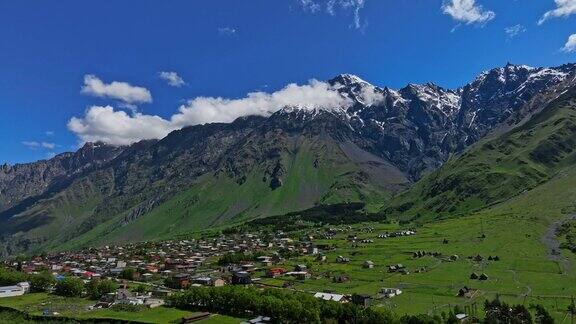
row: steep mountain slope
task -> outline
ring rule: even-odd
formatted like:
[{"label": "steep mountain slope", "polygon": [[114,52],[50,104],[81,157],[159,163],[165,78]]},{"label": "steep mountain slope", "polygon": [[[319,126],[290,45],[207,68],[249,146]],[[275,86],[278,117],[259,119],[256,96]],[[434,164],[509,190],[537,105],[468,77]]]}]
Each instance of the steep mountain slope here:
[{"label": "steep mountain slope", "polygon": [[[268,117],[248,116],[227,124],[208,124],[189,127],[176,131],[159,141],[147,141],[120,148],[90,144],[76,153],[67,153],[50,160],[22,166],[3,167],[0,176],[0,254],[4,255],[44,248],[58,248],[130,240],[147,240],[309,208],[318,204],[363,201],[373,208],[382,206],[389,196],[405,189],[414,181],[443,165],[450,157],[487,135],[502,132],[523,123],[572,85],[576,69],[575,64],[554,68],[536,68],[509,65],[482,74],[471,83],[456,90],[445,89],[433,84],[411,85],[397,91],[374,86],[352,75],[341,75],[328,82],[350,104],[344,107],[285,107]],[[447,180],[442,187],[436,188],[441,171],[426,178],[424,182],[395,200],[389,212],[407,211],[407,215],[416,215],[429,210],[432,204],[443,204],[434,211],[447,214],[475,208],[498,197],[506,197],[516,192],[505,186],[478,198],[476,191],[492,186],[498,174],[476,183],[480,188],[468,184],[467,179],[456,180],[459,187]],[[490,168],[494,158],[503,158],[509,174],[523,173],[510,179],[513,188],[532,186],[547,179],[561,161],[545,169],[539,165],[533,167],[506,160],[513,150],[505,142],[499,146],[499,157],[488,153],[483,165],[471,168],[481,173]],[[534,133],[540,139],[571,131],[569,125],[549,127]],[[529,146],[531,133],[523,133],[511,140],[514,148]],[[435,195],[452,190],[461,203],[455,203],[451,193],[434,200]],[[451,161],[446,169],[458,170],[460,166]],[[469,175],[469,169],[463,168],[462,178]],[[565,138],[552,141],[567,144]],[[527,184],[517,178],[533,181]]]},{"label": "steep mountain slope", "polygon": [[447,162],[442,168],[426,177],[412,188],[394,199],[384,211],[389,214],[398,215],[405,219],[418,218],[422,220],[465,215],[496,203],[504,201],[538,186],[561,174],[564,169],[576,166],[576,87],[572,87],[550,103],[545,108],[526,123],[494,139],[479,143],[459,157]]},{"label": "steep mountain slope", "polygon": [[107,145],[103,143],[88,143],[76,152],[72,153],[63,153],[51,159],[27,164],[21,164],[13,166],[5,165],[0,166],[0,212],[4,211],[19,204],[25,199],[43,194],[51,187],[59,182],[63,182],[72,176],[88,170],[95,169],[119,155],[124,148]]},{"label": "steep mountain slope", "polygon": [[354,144],[355,136],[338,115],[324,110],[310,112],[299,109],[285,109],[268,118],[258,117],[242,118],[230,124],[213,124],[182,129],[155,143],[143,143],[127,148],[116,158],[95,171],[75,177],[68,187],[38,201],[30,207],[15,215],[10,215],[10,209],[0,215],[5,219],[0,233],[4,238],[5,255],[42,246],[57,246],[102,224],[95,231],[101,230],[99,239],[148,239],[177,232],[201,229],[231,221],[274,214],[284,211],[308,208],[318,203],[367,200],[371,197],[383,197],[388,192],[405,188],[408,182],[403,173],[383,159],[363,150]]},{"label": "steep mountain slope", "polygon": [[397,91],[387,88],[376,87],[354,76],[342,75],[330,81],[344,95],[352,99],[354,103],[347,111],[351,127],[369,141],[369,150],[384,156],[406,173],[413,180],[417,180],[423,175],[438,168],[453,154],[461,151],[496,129],[511,127],[544,106],[546,102],[556,97],[558,93],[566,89],[568,80],[572,80],[576,74],[576,65],[568,64],[553,68],[536,68],[508,64],[504,67],[493,69],[483,73],[468,84],[461,88],[453,90],[445,89],[432,83],[421,85],[411,84]]}]

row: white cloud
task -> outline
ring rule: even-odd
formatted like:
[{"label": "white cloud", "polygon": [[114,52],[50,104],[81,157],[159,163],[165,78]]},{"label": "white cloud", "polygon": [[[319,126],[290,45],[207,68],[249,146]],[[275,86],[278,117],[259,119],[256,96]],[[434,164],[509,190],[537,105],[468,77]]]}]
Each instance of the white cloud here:
[{"label": "white cloud", "polygon": [[568,53],[572,52],[576,52],[576,34],[573,34],[569,36],[568,40],[562,49],[563,51]]},{"label": "white cloud", "polygon": [[522,33],[526,32],[526,28],[522,25],[518,24],[513,26],[507,27],[504,29],[507,36],[510,39],[515,37]]},{"label": "white cloud", "polygon": [[314,109],[318,108],[333,109],[349,106],[349,101],[341,95],[327,83],[315,80],[311,80],[309,84],[305,85],[289,84],[284,88],[273,93],[257,92],[249,93],[246,98],[233,99],[206,97],[199,97],[191,100],[179,108],[179,113],[172,117],[172,123],[179,127],[190,125],[218,122],[231,122],[241,116],[252,115],[268,116],[286,106],[300,106],[305,109]]},{"label": "white cloud", "polygon": [[547,12],[542,16],[538,22],[539,25],[543,24],[547,20],[554,17],[566,17],[576,13],[576,0],[555,0],[556,8]]},{"label": "white cloud", "polygon": [[55,143],[44,142],[30,141],[24,141],[21,143],[31,149],[36,149],[40,148],[53,149],[57,146],[56,145]]},{"label": "white cloud", "polygon": [[47,131],[44,133],[48,136],[54,136],[55,132],[53,131]]},{"label": "white cloud", "polygon": [[163,71],[159,72],[159,77],[163,80],[167,82],[170,86],[176,87],[180,87],[184,85],[186,83],[185,82],[176,72],[172,72]]},{"label": "white cloud", "polygon": [[68,124],[68,128],[73,132],[84,142],[102,141],[116,145],[125,145],[146,139],[158,139],[162,138],[172,131],[186,126],[217,122],[229,123],[242,116],[254,115],[267,116],[287,106],[298,106],[302,109],[342,109],[347,107],[351,104],[350,100],[344,97],[327,83],[315,80],[311,80],[307,85],[290,84],[282,89],[272,93],[258,92],[249,93],[245,98],[234,99],[207,97],[198,97],[190,100],[179,108],[178,112],[169,119],[137,113],[130,115],[123,111],[116,111],[110,106],[103,107],[97,106],[90,107],[83,118],[72,118]]},{"label": "white cloud", "polygon": [[174,129],[170,122],[156,116],[145,115],[138,113],[130,115],[123,111],[116,111],[110,106],[92,106],[86,112],[85,116],[82,118],[73,117],[68,124],[68,128],[78,136],[82,142],[92,142],[103,141],[110,144],[117,145],[126,145],[146,139],[158,139],[165,136]]},{"label": "white cloud", "polygon": [[353,27],[357,29],[359,29],[363,27],[361,20],[360,12],[363,7],[364,7],[365,1],[366,0],[338,0],[340,1],[336,1],[345,9],[350,9],[353,11],[354,15],[354,22]]},{"label": "white cloud", "polygon": [[236,34],[237,33],[237,29],[236,28],[228,27],[219,27],[218,29],[218,33],[221,35],[231,36]]},{"label": "white cloud", "polygon": [[321,5],[313,0],[299,0],[300,5],[302,6],[305,11],[309,11],[310,12],[315,13],[321,10]]},{"label": "white cloud", "polygon": [[495,13],[489,10],[485,10],[481,5],[477,4],[475,0],[450,0],[445,2],[442,7],[443,13],[449,15],[456,20],[468,24],[480,23],[484,23],[494,19]]},{"label": "white cloud", "polygon": [[119,100],[125,103],[130,104],[147,103],[152,102],[152,97],[150,91],[144,87],[132,86],[130,83],[114,81],[108,84],[105,83],[97,77],[93,75],[85,75],[84,80],[84,84],[81,90],[82,93],[98,97],[110,98]]},{"label": "white cloud", "polygon": [[364,22],[362,22],[361,15],[361,11],[364,7],[365,3],[365,0],[298,0],[304,11],[311,12],[309,13],[325,12],[331,15],[336,15],[337,10],[340,9],[346,11],[352,11],[353,15],[353,22],[351,26],[356,29],[362,29],[367,24]]},{"label": "white cloud", "polygon": [[375,91],[377,90],[373,87],[366,86],[362,88],[361,97],[365,104],[369,106],[381,104],[384,100],[384,96],[381,92]]}]

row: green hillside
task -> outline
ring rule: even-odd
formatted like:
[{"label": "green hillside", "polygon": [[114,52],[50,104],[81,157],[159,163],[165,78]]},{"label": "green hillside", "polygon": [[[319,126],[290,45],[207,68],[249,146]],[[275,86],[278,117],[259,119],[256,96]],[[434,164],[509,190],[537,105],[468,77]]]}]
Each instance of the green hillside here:
[{"label": "green hillside", "polygon": [[[511,199],[478,212],[460,217],[425,223],[416,227],[417,235],[385,239],[378,238],[379,233],[392,232],[415,224],[403,225],[396,222],[373,222],[352,224],[352,233],[358,234],[359,240],[369,239],[374,243],[362,244],[347,240],[348,232],[338,233],[335,238],[314,240],[316,244],[334,247],[327,252],[327,262],[319,263],[308,255],[291,261],[291,265],[311,264],[313,273],[347,273],[351,281],[344,283],[334,283],[329,276],[307,281],[292,280],[293,288],[308,291],[330,290],[339,293],[377,294],[381,287],[400,287],[405,292],[396,298],[377,301],[398,314],[417,313],[439,314],[450,310],[453,306],[458,305],[463,308],[475,304],[481,309],[484,300],[498,297],[508,303],[528,305],[535,304],[544,305],[559,323],[565,320],[567,308],[576,292],[576,270],[573,265],[576,260],[576,254],[565,248],[553,254],[551,245],[558,239],[550,235],[556,225],[567,219],[576,209],[576,167],[571,167],[559,173],[549,181]],[[436,251],[445,256],[458,255],[459,259],[454,262],[445,262],[430,256],[419,258],[412,257],[413,251]],[[455,296],[457,291],[464,286],[480,290],[474,298],[468,299]],[[399,263],[405,265],[411,274],[404,275],[387,271],[387,265]],[[486,273],[490,279],[485,281],[474,280],[469,277],[471,273]],[[264,279],[264,283],[281,287],[284,280],[274,279]],[[336,259],[340,255],[350,257],[350,263],[337,263]],[[373,269],[366,269],[362,267],[365,260],[372,260],[375,265]],[[483,262],[476,262],[469,258],[478,255],[484,256]],[[499,256],[499,261],[485,260],[490,256]],[[301,231],[300,236],[312,231],[308,228]],[[375,228],[372,232],[363,231],[366,227]]]},{"label": "green hillside", "polygon": [[[367,202],[367,208],[375,210],[381,206],[382,202],[390,198],[389,192],[371,180],[368,174],[357,164],[352,162],[335,143],[325,141],[302,138],[293,154],[283,154],[282,163],[286,168],[281,187],[272,189],[264,179],[266,171],[256,167],[245,180],[240,184],[222,173],[204,175],[190,188],[178,194],[147,213],[130,222],[125,222],[125,213],[115,217],[67,243],[54,245],[53,248],[71,248],[88,245],[130,241],[161,239],[197,231],[227,226],[260,217],[279,215],[312,207],[318,204],[328,204],[342,202]],[[399,174],[395,181],[402,184],[404,180]]]},{"label": "green hillside", "polygon": [[480,142],[458,157],[452,159],[437,171],[425,177],[409,190],[397,196],[384,210],[386,214],[399,216],[404,219],[414,219],[429,220],[450,217],[463,216],[499,202],[505,201],[550,180],[565,168],[575,164],[576,160],[576,90],[572,89],[552,102],[539,114],[525,124],[495,139]]}]

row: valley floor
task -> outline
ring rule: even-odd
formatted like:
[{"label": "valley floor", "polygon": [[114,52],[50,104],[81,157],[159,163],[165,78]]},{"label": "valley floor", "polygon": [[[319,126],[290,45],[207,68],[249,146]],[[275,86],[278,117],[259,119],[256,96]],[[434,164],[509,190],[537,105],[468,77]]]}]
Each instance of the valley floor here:
[{"label": "valley floor", "polygon": [[[456,306],[460,306],[465,313],[483,318],[484,300],[497,298],[512,304],[522,304],[528,307],[535,304],[542,304],[559,323],[567,323],[570,319],[566,310],[576,294],[576,254],[567,249],[561,249],[555,231],[563,221],[569,219],[576,211],[576,169],[570,169],[556,176],[553,180],[502,203],[466,217],[450,219],[440,219],[430,223],[401,225],[397,223],[362,223],[351,225],[332,225],[306,227],[288,235],[296,240],[307,235],[313,235],[312,243],[321,249],[327,259],[319,263],[313,255],[290,258],[275,265],[291,271],[296,265],[306,265],[311,277],[300,281],[289,275],[276,278],[266,278],[264,267],[252,274],[256,284],[265,287],[284,287],[309,293],[326,292],[345,294],[365,294],[373,297],[372,306],[391,310],[398,315],[426,313],[432,315],[447,313]],[[7,306],[34,314],[39,314],[46,305],[59,308],[62,315],[73,314],[82,318],[96,318],[109,317],[155,323],[169,322],[192,313],[166,308],[161,308],[140,313],[126,313],[103,310],[78,312],[86,307],[88,301],[53,298],[43,294],[33,294],[18,298],[0,299],[0,306]],[[415,228],[415,235],[383,238],[381,234],[410,228]],[[382,288],[399,288],[403,294],[388,299],[378,298]],[[391,272],[389,266],[400,264],[406,268],[405,272]],[[337,234],[330,239],[321,238],[331,227]],[[472,274],[485,275],[487,280],[471,279]],[[217,274],[219,268],[211,263],[205,266]],[[459,297],[459,291],[465,287],[469,289],[467,296]],[[350,260],[344,263],[336,262],[339,255]],[[366,261],[372,261],[374,266],[370,268],[363,267]],[[424,256],[414,256],[414,252],[426,252]],[[343,274],[341,284],[333,280]],[[78,305],[72,310],[69,305]]]},{"label": "valley floor", "polygon": [[[309,256],[294,260],[294,264],[302,263],[311,265],[312,271],[317,277],[303,281],[292,280],[294,289],[310,292],[327,291],[346,294],[356,293],[377,296],[381,288],[399,288],[404,292],[395,298],[375,300],[372,305],[389,308],[399,314],[413,314],[418,313],[439,314],[459,305],[469,313],[482,317],[484,300],[497,297],[509,303],[529,305],[542,304],[560,323],[570,321],[566,310],[576,293],[576,255],[570,251],[559,249],[555,229],[573,213],[576,200],[576,178],[573,170],[548,183],[511,200],[468,217],[444,220],[416,227],[417,235],[382,239],[378,237],[380,233],[401,229],[399,225],[370,223],[354,225],[352,229],[327,240],[315,240],[316,244],[334,245],[335,249],[329,252],[325,263],[319,263]],[[410,274],[390,273],[387,266],[402,263]],[[414,258],[413,253],[419,251],[442,253],[443,258],[430,256]],[[466,287],[476,290],[471,298],[457,297],[459,290]],[[350,281],[342,283],[334,283],[332,278],[340,274],[348,274]],[[266,279],[262,283],[274,286],[284,285],[284,280]],[[488,275],[488,280],[469,279],[472,273]],[[363,263],[368,260],[374,262],[374,269],[363,269]],[[351,258],[349,263],[336,263],[337,256]],[[355,243],[347,239],[350,232],[359,234]],[[457,254],[459,259],[450,263],[445,258]],[[488,260],[496,255],[500,261]],[[367,228],[373,228],[372,232],[366,232]],[[365,240],[372,243],[360,243]]]},{"label": "valley floor", "polygon": [[[179,323],[183,318],[188,317],[194,314],[193,312],[180,310],[166,307],[160,307],[137,312],[119,311],[108,309],[104,309],[88,310],[88,306],[96,304],[95,302],[82,298],[68,298],[42,293],[33,293],[18,297],[0,298],[0,322],[9,322],[22,321],[26,322],[24,314],[41,316],[44,310],[48,310],[51,312],[58,312],[58,316],[73,320],[118,321],[126,321],[140,323]],[[239,323],[241,319],[215,314],[209,318],[194,323],[202,324],[221,323],[225,324],[232,323]],[[15,313],[6,309],[12,309],[22,313]]]}]

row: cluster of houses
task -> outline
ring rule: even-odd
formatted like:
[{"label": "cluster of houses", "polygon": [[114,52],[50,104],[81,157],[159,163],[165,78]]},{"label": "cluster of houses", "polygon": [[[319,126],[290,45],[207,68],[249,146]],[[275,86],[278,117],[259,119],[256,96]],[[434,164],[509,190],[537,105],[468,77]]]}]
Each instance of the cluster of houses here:
[{"label": "cluster of houses", "polygon": [[403,230],[395,232],[390,233],[388,232],[379,234],[378,237],[383,239],[388,238],[400,237],[407,236],[411,236],[416,234],[416,232],[417,231],[408,229],[409,230]]},{"label": "cluster of houses", "polygon": [[483,273],[479,275],[475,273],[473,273],[470,275],[470,279],[475,280],[485,281],[489,279],[489,277],[484,273]]},{"label": "cluster of houses", "polygon": [[408,272],[406,268],[403,264],[394,264],[388,266],[388,272],[392,273],[396,273],[396,272],[404,274],[408,274]]},{"label": "cluster of houses", "polygon": [[[152,287],[151,291],[143,294],[134,293],[124,288],[102,297],[95,308],[105,308],[115,304],[142,305],[153,308],[163,305],[164,299],[175,290],[198,286],[250,285],[257,284],[262,280],[261,276],[269,278],[290,278],[283,283],[285,287],[292,285],[295,280],[301,281],[310,279],[312,274],[306,265],[300,264],[289,266],[285,259],[302,256],[314,257],[319,263],[326,262],[326,253],[334,247],[328,244],[314,245],[314,238],[333,238],[339,234],[345,234],[345,238],[348,242],[369,244],[375,242],[371,239],[359,239],[355,233],[373,233],[376,229],[368,227],[353,230],[350,225],[332,228],[315,229],[297,241],[281,231],[273,233],[238,233],[206,238],[173,241],[133,243],[121,246],[107,246],[76,251],[37,256],[25,261],[4,262],[6,266],[28,273],[48,271],[55,274],[57,281],[69,276],[79,277],[87,281],[108,278],[122,282],[131,281],[145,283]],[[366,306],[370,303],[371,297],[367,295],[346,295],[327,292],[314,294],[317,298],[345,303],[350,302]],[[25,293],[29,288],[23,283],[13,287],[0,287],[0,297]],[[401,294],[402,290],[395,288],[382,288],[377,298],[392,298]],[[331,279],[333,283],[344,283],[350,281],[350,277],[347,273],[332,274],[327,272],[326,277]],[[401,231],[381,234],[377,236],[383,238],[416,235],[415,230],[399,230]],[[401,264],[388,265],[388,271],[408,274],[406,267]],[[371,269],[376,266],[372,260],[365,260],[360,266],[365,269]],[[336,257],[335,262],[342,264],[350,263],[350,258],[341,255]],[[415,257],[427,255],[440,256],[432,253],[417,250]],[[246,258],[223,260],[232,255],[251,256]],[[264,317],[260,322],[267,322]]]},{"label": "cluster of houses", "polygon": [[132,293],[132,292],[124,288],[113,293],[109,293],[101,297],[100,301],[92,308],[108,308],[115,304],[139,306],[146,306],[150,308],[155,308],[164,305],[164,298],[168,296],[171,292],[159,290],[143,294]]},{"label": "cluster of houses", "polygon": [[[345,303],[352,302],[352,303],[366,307],[370,306],[373,299],[372,296],[365,294],[358,294],[350,295],[340,294],[328,292],[318,292],[314,294],[314,297],[328,301],[333,301],[341,303]],[[377,298],[392,298],[402,294],[402,290],[395,288],[381,288]]]},{"label": "cluster of houses", "polygon": [[[270,277],[290,276],[303,280],[312,277],[305,265],[298,265],[291,271],[274,265],[283,262],[283,253],[293,256],[307,255],[320,256],[319,249],[309,241],[295,241],[282,232],[277,232],[272,235],[246,233],[207,238],[175,241],[134,243],[122,246],[106,246],[99,248],[91,248],[79,251],[37,256],[25,261],[6,261],[3,266],[27,273],[52,272],[58,281],[68,276],[78,277],[88,281],[103,278],[143,282],[159,288],[184,289],[193,286],[221,286],[227,284],[245,285],[254,283],[260,278],[254,278],[254,272],[267,268],[266,275]],[[255,255],[263,255],[250,262],[241,262],[237,264],[223,265],[218,262],[226,254]],[[131,300],[130,303],[146,304],[145,296],[127,296],[118,294],[113,298],[109,295],[107,300]],[[18,287],[7,287],[0,295],[18,294]]]},{"label": "cluster of houses", "polygon": [[415,251],[417,252],[413,252],[413,258],[421,258],[427,256],[440,257],[442,254],[439,252]]}]

